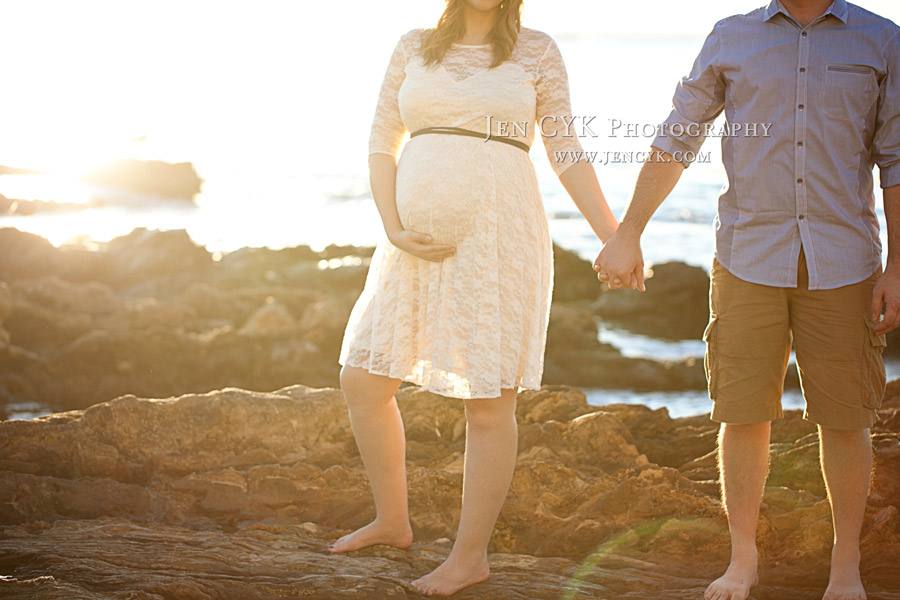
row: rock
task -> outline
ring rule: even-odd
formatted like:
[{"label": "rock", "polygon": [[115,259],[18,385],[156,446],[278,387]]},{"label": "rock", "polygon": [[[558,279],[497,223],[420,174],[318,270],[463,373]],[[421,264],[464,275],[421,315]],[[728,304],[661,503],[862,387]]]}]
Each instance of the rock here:
[{"label": "rock", "polygon": [[298,325],[297,321],[284,306],[276,302],[273,297],[268,297],[265,304],[258,308],[248,319],[238,331],[239,335],[254,337],[275,337],[296,332]]},{"label": "rock", "polygon": [[122,302],[108,285],[97,282],[80,283],[67,281],[56,275],[15,281],[12,286],[12,294],[21,301],[38,305],[56,311],[67,313],[83,313],[93,316],[107,314],[121,308]]},{"label": "rock", "polygon": [[161,300],[151,297],[128,301],[123,311],[114,318],[98,321],[97,325],[106,329],[120,329],[138,330],[152,328],[159,328],[174,331],[194,330],[196,326],[197,317],[195,309],[177,302]]},{"label": "rock", "polygon": [[597,278],[597,274],[593,269],[590,262],[583,259],[576,253],[553,244],[554,272],[553,299],[556,303],[583,300],[592,301],[598,298],[603,291],[603,287]]},{"label": "rock", "polygon": [[883,352],[885,356],[896,356],[900,355],[900,332],[897,328],[886,334],[886,346]]},{"label": "rock", "polygon": [[263,283],[271,285],[273,278],[281,278],[281,273],[299,264],[310,263],[316,264],[323,259],[323,254],[312,250],[306,245],[276,250],[265,248],[256,248],[246,247],[227,253],[221,258],[219,267],[223,272],[223,277],[228,280],[238,282],[243,285]]},{"label": "rock", "polygon": [[599,342],[597,325],[592,314],[584,308],[562,304],[552,304],[550,314],[547,336],[547,343],[544,370],[544,380],[548,383],[567,383],[590,386],[596,379],[599,362],[613,358],[617,358],[621,355],[615,347]]},{"label": "rock", "polygon": [[878,432],[873,437],[873,443],[874,459],[873,470],[875,474],[869,497],[869,503],[874,506],[881,507],[890,507],[900,512],[900,439],[892,433],[886,433]]},{"label": "rock", "polygon": [[9,331],[11,343],[31,351],[44,355],[48,355],[90,331],[92,322],[91,316],[83,313],[59,311],[36,304],[30,303],[26,300],[15,299],[3,326]]},{"label": "rock", "polygon": [[663,361],[641,358],[624,358],[615,347],[599,341],[597,322],[590,310],[579,304],[552,304],[547,337],[547,345],[543,381],[549,384],[571,384],[584,386],[616,389],[659,390],[705,389],[706,383],[702,362],[692,358],[676,361]]},{"label": "rock", "polygon": [[121,159],[94,169],[81,177],[86,183],[107,186],[132,191],[137,193],[172,198],[191,200],[200,192],[202,181],[191,163],[169,163],[155,160],[143,161],[132,159]]},{"label": "rock", "polygon": [[360,257],[371,257],[374,253],[374,247],[362,247],[350,245],[341,245],[329,244],[321,253],[321,257],[327,260],[337,258],[342,258],[347,256]]},{"label": "rock", "polygon": [[107,243],[104,254],[108,271],[105,279],[120,289],[135,286],[145,294],[159,296],[162,282],[170,290],[172,286],[185,288],[194,281],[208,275],[212,265],[212,258],[205,248],[196,245],[190,238],[185,230],[175,230],[167,231],[136,228],[130,234],[116,238]]},{"label": "rock", "polygon": [[[373,518],[371,495],[339,391],[294,385],[268,393],[229,389],[150,400],[128,395],[87,408],[25,421],[0,421],[0,560],[8,576],[0,579],[3,598],[208,597],[264,598],[298,594],[335,598],[416,597],[409,582],[434,568],[446,555],[458,522],[465,426],[462,402],[441,397],[412,386],[400,388],[396,397],[407,426],[410,509],[416,540],[408,551],[379,546],[341,556],[327,554],[326,543]],[[517,471],[491,540],[492,578],[461,593],[460,598],[556,599],[568,589],[574,597],[698,598],[709,581],[720,574],[728,559],[728,531],[716,489],[648,459],[640,445],[655,436],[670,440],[671,456],[657,448],[660,460],[675,464],[705,421],[699,418],[675,419],[643,407],[591,407],[577,388],[550,386],[522,392],[517,410],[520,436]],[[818,468],[806,455],[813,441],[797,425],[780,427],[760,523],[762,584],[753,597],[776,599],[821,595],[827,581],[827,559],[831,534],[828,501],[809,484]],[[894,600],[900,579],[889,561],[900,553],[900,517],[895,470],[900,432],[883,430],[876,434],[876,466],[863,535],[863,574],[871,600]],[[706,459],[690,455],[685,465]]]},{"label": "rock", "polygon": [[664,263],[652,266],[652,275],[646,279],[646,292],[631,290],[618,290],[614,293],[603,293],[592,305],[596,313],[603,318],[622,324],[633,331],[654,337],[670,339],[700,339],[708,322],[709,314],[708,310],[709,278],[707,270],[682,263]]},{"label": "rock", "polygon": [[58,251],[45,239],[35,234],[20,231],[14,228],[0,228],[0,280],[10,282],[23,278],[31,278],[54,273],[57,267],[58,259]]},{"label": "rock", "polygon": [[617,415],[626,425],[635,437],[635,442],[639,451],[652,462],[664,466],[679,468],[696,458],[705,456],[715,449],[718,425],[708,419],[701,425],[694,425],[693,420],[673,419],[669,417],[667,409],[663,408],[652,410],[642,405],[613,404],[604,406],[604,409]]},{"label": "rock", "polygon": [[9,286],[6,282],[0,280],[0,325],[2,325],[4,321],[11,312],[13,304],[13,296]]}]

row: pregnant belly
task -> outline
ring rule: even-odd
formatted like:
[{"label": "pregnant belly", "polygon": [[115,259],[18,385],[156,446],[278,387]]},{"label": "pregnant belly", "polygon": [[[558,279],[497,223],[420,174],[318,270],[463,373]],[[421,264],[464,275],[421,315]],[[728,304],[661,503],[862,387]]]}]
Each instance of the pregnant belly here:
[{"label": "pregnant belly", "polygon": [[396,203],[400,219],[404,228],[432,235],[433,242],[457,245],[471,234],[479,213],[484,207],[484,199],[491,189],[490,170],[477,140],[446,135],[426,135],[412,139],[405,149],[398,165],[396,184]]}]

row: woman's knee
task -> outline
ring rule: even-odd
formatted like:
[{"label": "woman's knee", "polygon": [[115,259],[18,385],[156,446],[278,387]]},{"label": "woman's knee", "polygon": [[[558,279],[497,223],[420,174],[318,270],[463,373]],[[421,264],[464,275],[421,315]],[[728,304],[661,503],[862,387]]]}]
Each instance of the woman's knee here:
[{"label": "woman's knee", "polygon": [[390,401],[399,386],[398,380],[371,373],[361,367],[345,366],[341,368],[340,377],[341,389],[348,404],[352,408],[356,405],[370,405]]},{"label": "woman's knee", "polygon": [[343,365],[340,371],[340,386],[342,391],[347,392],[352,392],[363,385],[364,385],[364,374],[368,373],[361,368]]},{"label": "woman's knee", "polygon": [[515,410],[516,402],[515,395],[505,394],[498,398],[483,398],[469,399],[465,401],[466,418],[469,425],[477,427],[492,428],[507,425],[511,422],[515,423]]}]

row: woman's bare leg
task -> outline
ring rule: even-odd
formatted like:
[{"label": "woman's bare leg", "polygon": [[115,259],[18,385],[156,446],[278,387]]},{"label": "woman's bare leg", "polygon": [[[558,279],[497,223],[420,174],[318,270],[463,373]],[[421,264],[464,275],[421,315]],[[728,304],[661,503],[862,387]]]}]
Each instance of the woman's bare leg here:
[{"label": "woman's bare leg", "polygon": [[408,547],[412,541],[412,530],[409,522],[405,456],[405,435],[402,420],[394,395],[400,384],[400,380],[372,374],[361,368],[344,366],[341,371],[341,386],[348,406],[351,424],[373,493],[377,515],[371,523],[337,540],[329,546],[329,551],[335,553],[346,552],[377,544],[385,544],[401,548]]},{"label": "woman's bare leg", "polygon": [[515,417],[516,389],[501,390],[501,397],[493,399],[474,399],[466,401],[467,430],[462,505],[459,527],[453,548],[445,562],[429,574],[413,582],[414,586],[426,595],[449,595],[469,585],[487,579],[489,574],[487,550],[493,529],[511,483],[517,455],[517,427]]}]

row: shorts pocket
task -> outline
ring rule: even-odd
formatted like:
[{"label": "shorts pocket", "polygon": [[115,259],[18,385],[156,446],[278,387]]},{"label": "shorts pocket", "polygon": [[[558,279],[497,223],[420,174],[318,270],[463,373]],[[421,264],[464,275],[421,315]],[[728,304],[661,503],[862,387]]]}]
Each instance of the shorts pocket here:
[{"label": "shorts pocket", "polygon": [[883,351],[886,344],[886,335],[875,334],[874,325],[867,321],[866,322],[869,343],[865,345],[864,351],[865,355],[864,359],[863,404],[866,408],[877,409],[881,407],[886,388],[886,374],[882,356]]},{"label": "shorts pocket", "polygon": [[715,316],[711,316],[710,320],[702,336],[703,341],[706,342],[707,348],[704,357],[704,366],[706,377],[708,384],[709,396],[712,400],[716,397],[716,393],[718,382],[718,370],[719,366],[718,361],[716,333],[717,325],[717,320]]}]

